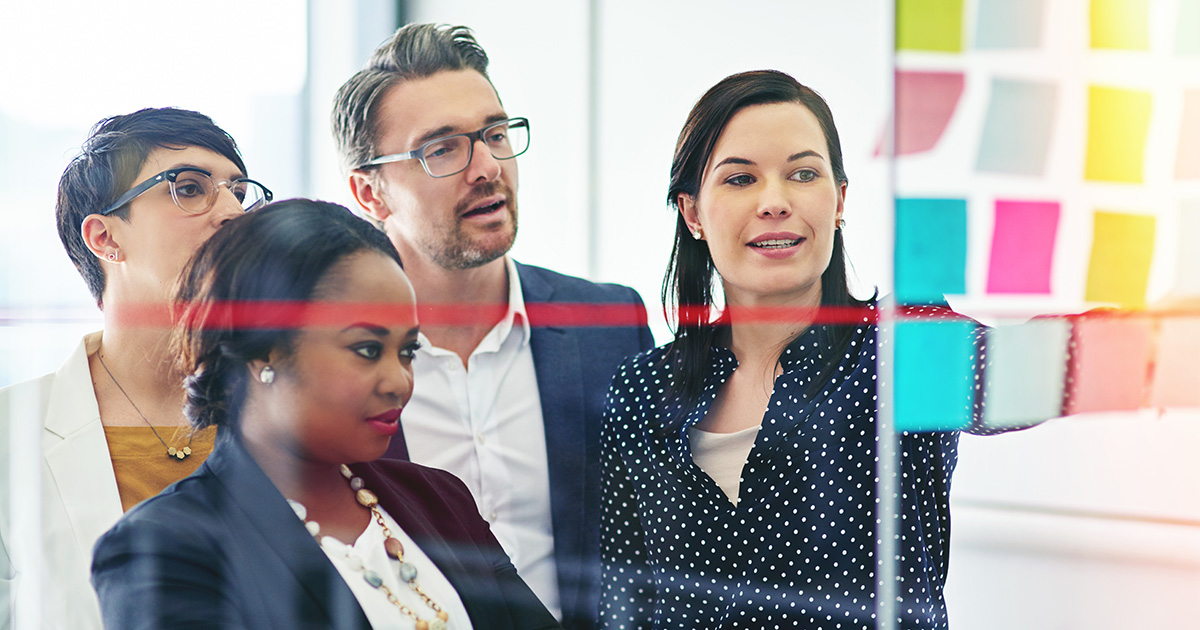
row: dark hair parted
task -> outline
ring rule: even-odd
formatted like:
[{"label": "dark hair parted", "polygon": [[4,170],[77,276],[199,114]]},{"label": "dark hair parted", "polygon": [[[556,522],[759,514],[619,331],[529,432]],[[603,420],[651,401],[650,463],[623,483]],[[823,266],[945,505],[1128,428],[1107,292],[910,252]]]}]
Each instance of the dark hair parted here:
[{"label": "dark hair parted", "polygon": [[[101,305],[106,282],[102,267],[83,240],[81,226],[86,216],[99,212],[136,184],[134,180],[149,154],[156,148],[181,149],[193,146],[209,149],[229,159],[244,174],[246,169],[233,138],[205,115],[193,111],[171,108],[146,108],[130,114],[110,117],[100,121],[91,130],[80,152],[67,167],[59,181],[56,208],[56,220],[60,238],[69,256],[85,281],[97,304]],[[111,215],[129,221],[129,206],[125,205]]]},{"label": "dark hair parted", "polygon": [[[692,237],[680,211],[678,200],[680,194],[698,195],[705,170],[717,141],[731,118],[744,108],[756,105],[780,103],[799,103],[817,118],[825,138],[834,179],[839,185],[847,182],[840,142],[831,111],[822,97],[787,74],[772,69],[734,74],[722,80],[706,92],[693,107],[679,136],[671,165],[668,204],[676,213],[677,222],[673,248],[662,288],[662,297],[668,321],[675,322],[675,337],[667,356],[672,365],[672,390],[680,396],[685,410],[697,401],[704,385],[709,353],[720,325],[710,319],[716,271],[706,242]],[[821,278],[823,306],[863,306],[865,302],[855,299],[849,290],[842,230],[837,228],[834,235],[831,259]],[[838,360],[852,332],[853,326],[830,326],[829,340],[836,351],[831,360]]]},{"label": "dark hair parted", "polygon": [[348,173],[376,156],[379,130],[376,105],[391,87],[401,82],[430,76],[441,71],[474,70],[487,78],[488,57],[468,27],[432,24],[408,24],[397,30],[393,37],[379,46],[373,53],[364,68],[351,77],[338,91],[334,99],[331,117],[332,130],[343,168]]},{"label": "dark hair parted", "polygon": [[268,359],[272,349],[290,352],[296,328],[254,328],[237,321],[232,305],[277,302],[297,303],[312,300],[319,283],[337,263],[358,252],[376,252],[400,263],[398,252],[382,232],[341,205],[298,198],[273,203],[222,226],[195,254],[181,275],[176,294],[174,344],[185,378],[185,416],[197,430],[212,425],[237,426],[249,376],[248,361]]}]

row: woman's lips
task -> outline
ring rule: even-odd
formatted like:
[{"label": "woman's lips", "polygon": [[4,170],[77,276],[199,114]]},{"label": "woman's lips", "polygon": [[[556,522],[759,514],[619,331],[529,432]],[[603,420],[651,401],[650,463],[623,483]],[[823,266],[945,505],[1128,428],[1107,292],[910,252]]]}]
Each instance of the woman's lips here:
[{"label": "woman's lips", "polygon": [[381,414],[366,419],[365,421],[377,431],[384,435],[393,435],[399,431],[399,421],[401,414],[401,409],[395,408]]}]

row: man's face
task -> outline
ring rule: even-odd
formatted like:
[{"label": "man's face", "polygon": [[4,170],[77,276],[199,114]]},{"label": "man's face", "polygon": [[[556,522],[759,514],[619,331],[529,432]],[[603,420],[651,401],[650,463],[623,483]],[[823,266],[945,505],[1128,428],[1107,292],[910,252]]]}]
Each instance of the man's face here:
[{"label": "man's face", "polygon": [[[375,211],[406,263],[416,257],[445,269],[466,269],[480,266],[503,256],[512,246],[517,231],[517,160],[496,160],[483,143],[476,140],[470,164],[460,173],[444,178],[431,178],[416,159],[379,165],[372,185],[383,211]],[[475,70],[447,71],[395,85],[385,93],[378,108],[379,156],[415,150],[430,140],[452,134],[468,133],[508,118],[490,82]]]}]

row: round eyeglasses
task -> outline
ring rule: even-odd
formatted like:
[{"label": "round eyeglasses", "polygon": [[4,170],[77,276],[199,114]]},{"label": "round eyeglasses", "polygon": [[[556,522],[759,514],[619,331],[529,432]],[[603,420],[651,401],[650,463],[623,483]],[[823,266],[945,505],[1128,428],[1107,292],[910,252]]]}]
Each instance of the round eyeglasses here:
[{"label": "round eyeglasses", "polygon": [[494,123],[475,132],[451,135],[432,139],[413,151],[377,157],[359,166],[363,168],[412,159],[419,160],[427,173],[434,178],[448,177],[466,170],[472,160],[475,142],[482,140],[493,157],[498,160],[512,159],[522,154],[529,148],[530,140],[529,120],[519,117]]},{"label": "round eyeglasses", "polygon": [[259,182],[246,178],[239,178],[231,180],[214,180],[209,172],[196,167],[180,167],[164,171],[142,182],[121,196],[98,214],[106,216],[116,211],[160,183],[166,181],[169,185],[172,198],[175,204],[186,213],[196,215],[207,213],[215,205],[220,186],[225,185],[239,201],[244,211],[249,212],[272,200],[274,194]]}]

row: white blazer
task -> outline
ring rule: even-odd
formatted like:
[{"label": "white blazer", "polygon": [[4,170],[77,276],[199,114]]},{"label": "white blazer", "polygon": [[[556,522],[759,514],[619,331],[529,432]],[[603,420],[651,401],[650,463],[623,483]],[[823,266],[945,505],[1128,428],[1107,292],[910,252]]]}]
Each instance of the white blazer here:
[{"label": "white blazer", "polygon": [[[99,347],[101,332],[88,334],[57,372],[0,390],[0,594],[0,630],[100,630],[102,626],[97,597],[89,582],[93,544],[121,517],[123,510],[89,370],[88,355]],[[40,424],[40,467],[30,460],[25,473],[13,478],[13,465],[20,466],[27,444],[13,444],[11,437],[37,432],[28,423]],[[31,478],[40,475],[40,493],[29,487]],[[30,510],[40,496],[41,513]],[[32,609],[30,603],[40,596],[41,605]]]}]

